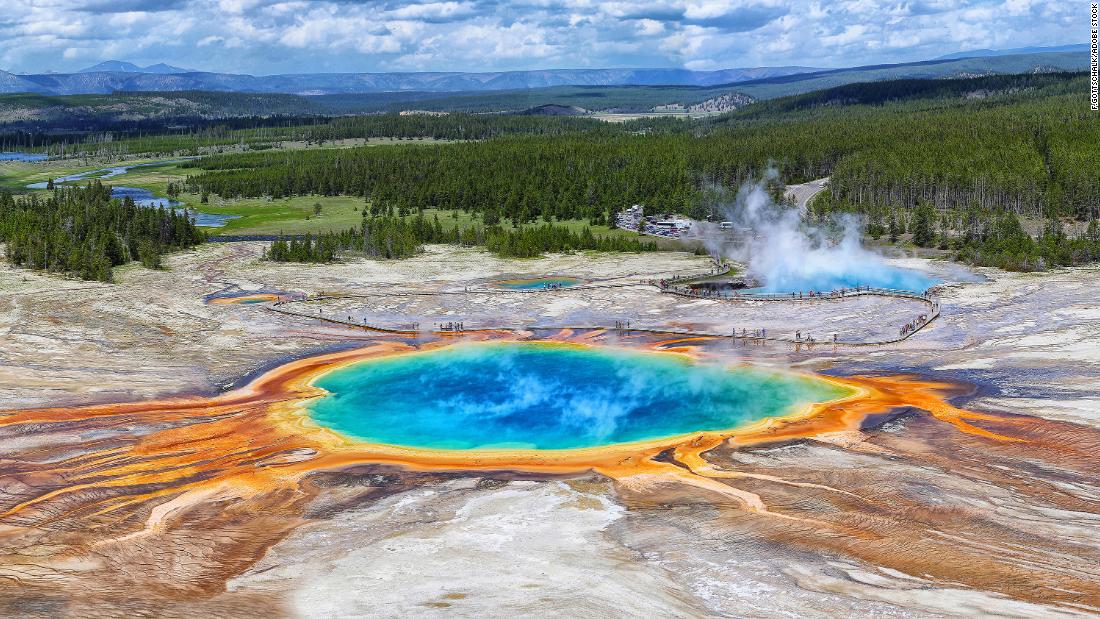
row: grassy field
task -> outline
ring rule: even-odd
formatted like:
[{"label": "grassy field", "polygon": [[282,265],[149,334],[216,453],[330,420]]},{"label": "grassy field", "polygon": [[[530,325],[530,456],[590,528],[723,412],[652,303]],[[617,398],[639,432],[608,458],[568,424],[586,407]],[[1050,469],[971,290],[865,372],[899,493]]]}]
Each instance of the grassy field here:
[{"label": "grassy field", "polygon": [[[81,172],[126,165],[163,161],[165,157],[89,156],[33,162],[0,161],[0,188],[18,192],[26,191],[26,185]],[[423,137],[412,139],[386,138],[354,138],[316,142],[292,141],[277,141],[279,150],[301,150],[347,148],[409,144],[448,143],[453,141]],[[110,179],[108,183],[149,188],[162,196],[169,180],[181,181],[188,173],[172,163],[152,168],[134,170],[124,175]],[[240,152],[239,145],[228,144],[202,149],[205,154]]]},{"label": "grassy field", "polygon": [[[211,196],[209,205],[199,204],[199,197],[192,194],[184,194],[180,199],[203,213],[238,215],[239,219],[230,220],[225,227],[210,229],[212,233],[230,235],[302,234],[341,231],[360,225],[365,202],[361,197],[341,196],[299,196],[276,200],[262,199],[246,199],[223,201]],[[438,216],[444,228],[467,227],[480,223],[478,219],[466,212],[426,209],[423,215],[430,220]],[[599,226],[589,226],[595,235],[638,237],[636,232]],[[580,232],[588,223],[582,219],[553,222]],[[507,227],[514,225],[505,219],[501,224]],[[314,213],[318,203],[321,207],[320,215]],[[411,220],[416,214],[409,214]],[[537,222],[529,225],[541,225]]]},{"label": "grassy field", "polygon": [[[238,219],[229,220],[224,227],[207,229],[210,233],[232,235],[257,235],[323,233],[358,228],[361,222],[364,203],[363,198],[344,196],[329,197],[315,196],[299,196],[276,200],[264,199],[247,199],[224,201],[212,196],[209,204],[201,204],[199,196],[185,193],[180,199],[200,212],[213,214],[236,215]],[[316,205],[320,205],[320,214],[316,213]]]},{"label": "grassy field", "polygon": [[[188,208],[202,213],[238,216],[223,227],[207,229],[214,234],[255,235],[320,233],[341,230],[360,225],[364,203],[363,198],[344,196],[299,196],[282,199],[255,198],[226,200],[210,195],[208,204],[203,204],[200,195],[185,192],[176,198]],[[135,169],[123,175],[109,179],[112,184],[146,188],[161,196],[166,195],[168,182],[181,183],[192,170],[182,169],[172,163],[162,166]],[[321,208],[320,214],[315,213],[318,204]]]},{"label": "grassy field", "polygon": [[87,171],[122,165],[130,165],[138,163],[147,163],[154,160],[146,158],[138,158],[122,161],[94,158],[76,158],[61,160],[52,160],[32,163],[8,161],[0,162],[0,188],[18,192],[26,190],[26,185],[51,179]]}]

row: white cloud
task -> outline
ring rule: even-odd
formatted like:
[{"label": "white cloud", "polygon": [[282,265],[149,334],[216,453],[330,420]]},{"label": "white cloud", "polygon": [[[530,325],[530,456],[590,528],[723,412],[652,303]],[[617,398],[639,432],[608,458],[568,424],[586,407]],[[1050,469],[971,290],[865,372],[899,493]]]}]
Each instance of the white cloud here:
[{"label": "white cloud", "polygon": [[9,0],[0,28],[0,68],[19,71],[70,70],[114,57],[141,63],[163,62],[211,70],[262,73],[317,71],[370,71],[404,69],[481,70],[582,66],[677,66],[707,68],[783,65],[840,66],[925,59],[961,49],[1063,44],[1076,41],[1081,19],[1073,4],[1027,0],[892,0],[664,0],[599,2],[595,0],[448,0],[115,0]]},{"label": "white cloud", "polygon": [[643,19],[638,21],[638,34],[644,36],[651,36],[663,33],[665,30],[664,23],[660,21],[651,19]]},{"label": "white cloud", "polygon": [[832,35],[822,37],[821,42],[827,46],[844,46],[852,43],[864,41],[867,31],[867,27],[861,24],[852,24],[845,27],[842,32]]},{"label": "white cloud", "polygon": [[476,12],[476,8],[472,3],[460,2],[434,2],[422,4],[409,4],[388,12],[386,16],[393,19],[419,21],[453,20],[465,16],[473,16]]}]

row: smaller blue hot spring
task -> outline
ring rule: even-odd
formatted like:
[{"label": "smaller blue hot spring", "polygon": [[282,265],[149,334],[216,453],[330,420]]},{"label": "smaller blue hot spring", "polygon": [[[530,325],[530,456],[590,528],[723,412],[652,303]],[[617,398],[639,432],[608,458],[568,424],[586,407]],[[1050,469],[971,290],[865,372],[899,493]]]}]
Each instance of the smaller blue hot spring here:
[{"label": "smaller blue hot spring", "polygon": [[514,290],[532,290],[560,288],[574,286],[580,284],[581,280],[575,278],[565,277],[546,277],[544,278],[520,279],[505,280],[497,283],[497,287]]},{"label": "smaller blue hot spring", "polygon": [[767,293],[829,292],[837,290],[864,287],[922,293],[942,281],[925,272],[893,266],[879,261],[853,268],[848,265],[840,265],[835,269],[817,267],[811,272],[788,271],[765,278],[763,286],[751,289],[746,292]]}]

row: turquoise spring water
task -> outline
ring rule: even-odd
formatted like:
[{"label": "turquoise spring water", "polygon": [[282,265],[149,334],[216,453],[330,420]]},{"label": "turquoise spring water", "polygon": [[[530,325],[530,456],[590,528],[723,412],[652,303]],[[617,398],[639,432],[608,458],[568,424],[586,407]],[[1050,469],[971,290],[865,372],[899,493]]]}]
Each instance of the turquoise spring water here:
[{"label": "turquoise spring water", "polygon": [[314,383],[331,393],[310,403],[310,416],[321,425],[353,437],[376,443],[439,449],[561,449],[593,447],[738,427],[767,417],[787,414],[806,404],[846,396],[845,388],[810,378],[745,367],[730,368],[695,363],[679,355],[537,343],[460,344],[441,349],[364,361],[323,375]]},{"label": "turquoise spring water", "polygon": [[560,287],[567,287],[579,284],[581,281],[574,278],[561,277],[563,278],[551,278],[521,279],[502,281],[497,284],[497,287],[515,290],[543,289],[555,286]]},{"label": "turquoise spring water", "polygon": [[853,269],[845,268],[830,268],[816,269],[810,272],[793,271],[775,275],[765,280],[765,286],[747,291],[763,293],[783,293],[816,291],[823,292],[853,288],[860,286],[922,293],[942,281],[920,271],[896,267],[882,263],[868,263]]}]

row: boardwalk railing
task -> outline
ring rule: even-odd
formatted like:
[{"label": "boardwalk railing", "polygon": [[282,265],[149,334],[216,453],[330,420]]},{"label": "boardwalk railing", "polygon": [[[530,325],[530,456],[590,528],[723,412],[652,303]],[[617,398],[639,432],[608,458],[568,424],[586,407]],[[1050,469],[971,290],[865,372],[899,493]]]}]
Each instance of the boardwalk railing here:
[{"label": "boardwalk railing", "polygon": [[673,286],[689,281],[714,277],[720,277],[730,275],[734,269],[733,265],[723,264],[719,269],[706,273],[696,273],[679,276],[662,280],[649,280],[656,285],[656,281],[663,281],[666,285]]},{"label": "boardwalk railing", "polygon": [[670,285],[669,280],[654,284],[664,293],[693,298],[756,301],[823,301],[862,296],[885,296],[910,299],[928,302],[933,302],[933,297],[928,293],[917,293],[912,291],[882,288],[862,287],[826,292],[762,293],[740,290],[727,291],[705,290],[697,290],[686,286]]}]

